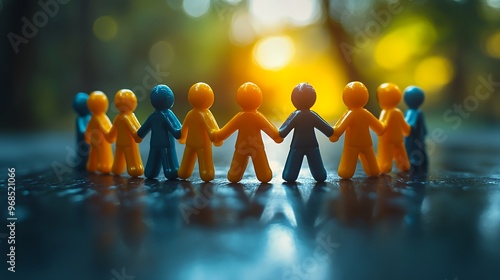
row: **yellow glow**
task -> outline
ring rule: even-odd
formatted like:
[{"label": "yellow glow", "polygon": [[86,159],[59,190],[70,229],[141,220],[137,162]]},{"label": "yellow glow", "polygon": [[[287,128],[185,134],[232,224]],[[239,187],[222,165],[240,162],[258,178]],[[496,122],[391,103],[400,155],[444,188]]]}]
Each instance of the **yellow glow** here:
[{"label": "yellow glow", "polygon": [[104,41],[109,41],[115,38],[118,30],[118,27],[116,22],[115,19],[109,16],[104,16],[97,18],[94,22],[93,27],[93,31],[96,37],[101,40]]},{"label": "yellow glow", "polygon": [[415,83],[421,87],[427,92],[435,92],[441,89],[442,87],[450,82],[454,74],[453,72],[453,68],[450,62],[447,58],[439,56],[433,56],[425,59],[419,63],[415,71]]},{"label": "yellow glow", "polygon": [[235,13],[232,19],[231,23],[230,34],[230,38],[233,44],[238,45],[247,45],[253,42],[255,36],[253,28],[250,21],[250,17],[244,12],[238,12],[240,13]]},{"label": "yellow glow", "polygon": [[425,53],[436,38],[436,32],[432,25],[427,20],[418,18],[419,19],[413,19],[410,23],[387,34],[379,41],[375,49],[375,59],[378,65],[388,70],[395,70],[401,67],[416,55]]},{"label": "yellow glow", "polygon": [[174,58],[173,48],[170,43],[169,43],[165,41],[159,41],[152,46],[149,53],[149,58],[152,65],[158,65],[158,64],[163,68],[170,66]]},{"label": "yellow glow", "polygon": [[493,57],[494,58],[500,58],[500,31],[498,31],[489,36],[489,37],[486,42],[486,50],[489,56]]},{"label": "yellow glow", "polygon": [[253,56],[258,65],[264,69],[269,70],[278,70],[282,68],[288,64],[291,60],[294,54],[295,50],[293,42],[288,36],[280,36],[278,37],[270,37],[260,40],[255,46],[253,52]]}]

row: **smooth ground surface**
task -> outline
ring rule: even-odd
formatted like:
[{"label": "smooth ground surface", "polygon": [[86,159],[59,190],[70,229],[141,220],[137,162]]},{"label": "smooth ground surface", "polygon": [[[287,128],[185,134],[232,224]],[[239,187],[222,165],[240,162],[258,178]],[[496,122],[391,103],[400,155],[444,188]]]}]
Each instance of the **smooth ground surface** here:
[{"label": "smooth ground surface", "polygon": [[[279,145],[265,141],[274,176],[270,184],[261,184],[253,178],[251,167],[241,184],[229,184],[224,177],[233,152],[234,137],[214,151],[217,173],[216,180],[210,183],[202,183],[195,173],[190,181],[166,181],[162,174],[158,180],[91,174],[63,168],[59,179],[52,165],[57,162],[59,167],[72,165],[71,136],[63,135],[29,136],[2,138],[0,206],[0,279],[134,279],[138,280],[187,279],[500,279],[500,153],[499,134],[478,131],[478,133],[450,134],[447,141],[430,147],[432,165],[428,175],[416,176],[394,173],[376,178],[366,178],[360,168],[352,180],[340,180],[336,174],[342,143],[332,144],[320,136],[323,158],[329,174],[327,182],[319,184],[312,181],[307,168],[303,169],[297,184],[284,184],[281,178],[282,165],[288,152],[289,141]],[[7,271],[7,210],[5,182],[8,167],[17,167],[16,208],[16,274]],[[144,163],[147,158],[147,140],[141,145]]]}]

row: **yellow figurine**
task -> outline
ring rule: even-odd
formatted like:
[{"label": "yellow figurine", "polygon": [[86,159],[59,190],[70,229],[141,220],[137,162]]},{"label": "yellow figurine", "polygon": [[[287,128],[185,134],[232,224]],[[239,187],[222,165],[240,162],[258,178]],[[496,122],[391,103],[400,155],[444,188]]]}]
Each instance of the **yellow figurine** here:
[{"label": "yellow figurine", "polygon": [[368,111],[364,107],[368,101],[369,96],[367,88],[360,82],[351,82],[345,86],[343,93],[343,102],[349,108],[337,122],[334,127],[334,133],[330,138],[331,142],[336,142],[343,133],[346,132],[343,151],[338,169],[338,173],[341,178],[348,179],[354,175],[358,157],[360,160],[365,172],[369,176],[378,176],[380,173],[373,147],[371,136],[369,130],[370,128],[376,132],[380,137],[384,132],[384,127],[381,122]]},{"label": "yellow figurine", "polygon": [[[180,143],[186,145],[181,163],[178,172],[179,179],[187,179],[192,175],[197,156],[198,158],[200,176],[202,180],[207,182],[213,180],[215,176],[214,166],[212,156],[212,144],[211,136],[212,132],[219,129],[218,125],[209,108],[211,107],[214,101],[214,94],[211,88],[208,84],[199,82],[193,85],[188,92],[188,100],[193,108],[186,116],[182,125]],[[222,141],[213,143],[217,146],[222,145]]]},{"label": "yellow figurine", "polygon": [[138,145],[143,139],[136,135],[140,125],[135,115],[134,111],[137,105],[137,99],[134,93],[127,89],[122,89],[117,92],[114,99],[114,103],[119,112],[119,113],[115,118],[111,129],[108,134],[107,140],[111,143],[116,142],[115,157],[112,172],[115,174],[122,174],[127,167],[128,174],[133,177],[141,176],[144,172],[144,170],[140,154]]},{"label": "yellow figurine", "polygon": [[111,127],[111,123],[106,114],[108,107],[108,100],[105,94],[100,91],[94,91],[89,96],[87,102],[87,106],[92,115],[85,131],[85,141],[90,144],[90,151],[86,169],[91,172],[98,171],[102,173],[110,173],[113,162],[112,148],[110,143],[107,142],[105,138]]},{"label": "yellow figurine", "polygon": [[377,88],[377,95],[382,111],[379,119],[385,127],[385,131],[383,135],[379,137],[378,146],[378,153],[377,160],[381,173],[387,173],[391,172],[393,158],[396,163],[397,168],[401,171],[408,171],[410,168],[410,164],[404,144],[404,136],[409,136],[411,129],[410,125],[406,122],[402,112],[396,107],[401,100],[402,94],[398,86],[391,83],[384,83]]},{"label": "yellow figurine", "polygon": [[264,115],[257,110],[261,105],[263,97],[260,88],[253,83],[248,82],[239,87],[237,94],[237,102],[243,110],[231,119],[221,130],[214,132],[214,139],[219,141],[227,138],[237,130],[239,131],[235,147],[235,151],[227,177],[229,181],[234,183],[239,182],[242,178],[247,165],[249,157],[251,157],[258,180],[265,184],[272,179],[272,174],[265,151],[261,135],[262,130],[273,139],[276,143],[281,143],[284,139],[280,137],[278,129],[272,123],[268,121]]}]

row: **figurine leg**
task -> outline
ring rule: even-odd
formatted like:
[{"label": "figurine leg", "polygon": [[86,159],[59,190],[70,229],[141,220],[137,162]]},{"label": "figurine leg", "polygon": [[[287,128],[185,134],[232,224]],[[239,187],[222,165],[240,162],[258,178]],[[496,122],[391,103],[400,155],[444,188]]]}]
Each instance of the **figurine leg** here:
[{"label": "figurine leg", "polygon": [[127,170],[129,175],[133,177],[136,177],[140,176],[144,174],[144,170],[141,157],[140,154],[137,144],[132,144],[132,145],[124,150],[125,152],[125,156],[127,164]]},{"label": "figurine leg", "polygon": [[380,172],[376,159],[373,147],[371,145],[370,147],[366,147],[361,150],[360,157],[361,162],[364,170],[366,174],[370,177],[375,176],[379,176]]},{"label": "figurine leg", "polygon": [[112,168],[113,162],[113,157],[111,145],[112,144],[105,144],[99,147],[98,158],[98,167],[97,167],[99,171],[105,174],[110,173]]},{"label": "figurine leg", "polygon": [[203,181],[208,182],[214,179],[215,177],[215,173],[213,161],[212,151],[211,147],[206,149],[201,147],[198,151],[197,150],[199,167],[200,177]]},{"label": "figurine leg", "polygon": [[93,145],[90,149],[90,152],[89,157],[87,163],[87,169],[89,172],[93,172],[97,171],[98,159],[97,154],[97,150]]},{"label": "figurine leg", "polygon": [[295,182],[298,176],[303,159],[304,154],[301,149],[295,149],[291,148],[288,155],[282,175],[283,180],[287,181],[288,182]]},{"label": "figurine leg", "polygon": [[314,147],[316,148],[312,148],[308,149],[306,154],[310,171],[314,179],[318,182],[322,182],[326,181],[327,173],[324,167],[320,152],[318,147]]},{"label": "figurine leg", "polygon": [[406,150],[403,143],[402,142],[397,144],[394,150],[394,159],[396,162],[397,167],[399,170],[404,172],[409,171],[410,167],[410,165]]},{"label": "figurine leg", "polygon": [[272,178],[272,171],[269,165],[266,153],[265,153],[264,149],[260,149],[262,150],[257,150],[255,154],[253,154],[252,159],[256,176],[260,182],[265,183],[269,182]]},{"label": "figurine leg", "polygon": [[394,152],[392,144],[381,142],[383,141],[379,140],[378,149],[377,162],[381,173],[390,173],[392,170],[392,160]]},{"label": "figurine leg", "polygon": [[186,146],[181,163],[179,168],[178,173],[179,178],[183,179],[187,179],[188,178],[192,175],[196,160],[196,154],[194,150],[190,147]]},{"label": "figurine leg", "polygon": [[116,146],[114,162],[113,164],[112,171],[113,174],[118,175],[122,174],[125,170],[126,168],[126,164],[124,151],[123,147],[119,146]]},{"label": "figurine leg", "polygon": [[161,168],[160,167],[160,154],[163,150],[160,148],[155,148],[151,147],[149,153],[148,158],[145,169],[145,177],[149,179],[153,179],[157,177],[158,177]]},{"label": "figurine leg", "polygon": [[235,150],[229,171],[228,170],[227,178],[230,182],[235,183],[239,182],[242,178],[248,163],[248,155],[244,154],[242,154],[237,150]]},{"label": "figurine leg", "polygon": [[162,159],[161,157],[163,168],[164,174],[167,179],[172,180],[178,178],[178,172],[179,166],[175,149],[162,149],[164,153],[161,153]]},{"label": "figurine leg", "polygon": [[357,162],[358,154],[359,153],[358,149],[353,148],[344,146],[338,170],[338,174],[341,178],[346,179],[350,179],[354,175]]}]

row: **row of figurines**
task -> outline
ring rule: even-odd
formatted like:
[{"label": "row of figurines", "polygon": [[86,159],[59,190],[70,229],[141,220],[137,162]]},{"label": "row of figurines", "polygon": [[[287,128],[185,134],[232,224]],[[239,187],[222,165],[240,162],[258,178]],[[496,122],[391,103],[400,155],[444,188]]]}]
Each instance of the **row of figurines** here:
[{"label": "row of figurines", "polygon": [[[397,107],[403,95],[397,85],[390,83],[379,85],[377,95],[382,110],[379,120],[364,108],[369,98],[368,89],[360,82],[350,82],[345,86],[342,97],[347,110],[333,127],[310,109],[316,101],[316,91],[309,83],[300,83],[292,91],[291,100],[296,109],[278,130],[258,109],[263,101],[262,91],[256,84],[249,82],[240,86],[236,95],[236,100],[242,110],[220,129],[210,110],[214,100],[214,94],[210,86],[205,83],[196,83],[189,89],[188,100],[192,107],[181,124],[175,114],[170,110],[174,103],[174,94],[168,86],[160,84],[151,89],[150,100],[155,110],[141,126],[134,113],[137,103],[136,95],[128,89],[119,90],[114,97],[114,104],[119,112],[112,124],[107,116],[108,100],[104,93],[96,90],[90,94],[77,93],[73,105],[79,115],[77,122],[77,141],[89,143],[88,159],[83,162],[89,172],[122,174],[127,169],[129,175],[134,177],[144,175],[148,178],[157,178],[162,168],[166,179],[187,179],[192,175],[197,157],[202,181],[212,181],[215,176],[211,145],[220,146],[231,134],[238,131],[234,154],[227,176],[229,182],[240,182],[251,156],[257,179],[264,183],[272,180],[272,172],[265,152],[261,130],[279,144],[294,129],[294,134],[282,176],[285,181],[296,181],[305,155],[307,158],[311,174],[317,182],[325,182],[327,175],[319,150],[315,129],[320,131],[335,143],[345,131],[344,147],[337,173],[341,178],[348,179],[353,177],[359,157],[366,175],[373,176],[391,172],[394,160],[399,171],[427,170],[427,157],[424,144],[426,130],[423,115],[419,108],[424,100],[424,92],[416,86],[410,86],[404,90],[404,99],[408,107],[405,116]],[[138,144],[151,131],[150,153],[144,170]],[[175,149],[175,139],[186,146],[179,166]],[[377,157],[375,154],[370,133],[370,128],[379,136]],[[111,143],[116,143],[114,158]]]}]

